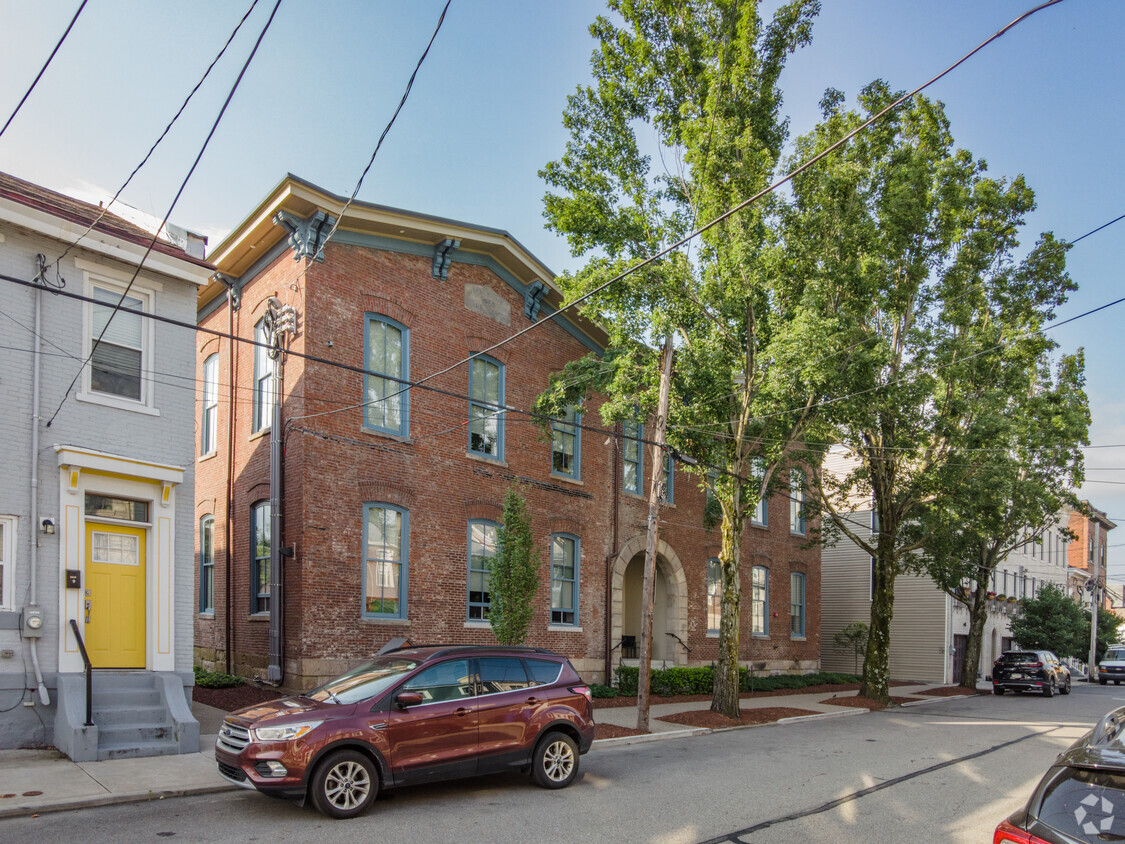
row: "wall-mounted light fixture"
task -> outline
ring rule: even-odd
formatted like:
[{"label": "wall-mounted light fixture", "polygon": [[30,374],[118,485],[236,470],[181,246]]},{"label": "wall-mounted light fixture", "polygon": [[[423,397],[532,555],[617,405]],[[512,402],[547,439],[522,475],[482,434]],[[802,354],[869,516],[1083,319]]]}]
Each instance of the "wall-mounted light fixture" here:
[{"label": "wall-mounted light fixture", "polygon": [[49,518],[44,518],[41,522],[41,529],[44,534],[51,535],[55,534],[55,523]]}]

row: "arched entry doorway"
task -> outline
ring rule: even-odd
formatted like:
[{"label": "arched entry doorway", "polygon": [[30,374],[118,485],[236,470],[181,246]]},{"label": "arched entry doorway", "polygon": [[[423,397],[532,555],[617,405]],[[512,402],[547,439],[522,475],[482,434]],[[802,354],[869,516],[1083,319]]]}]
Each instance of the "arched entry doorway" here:
[{"label": "arched entry doorway", "polygon": [[[653,622],[653,662],[684,666],[688,663],[687,640],[687,591],[685,574],[679,558],[669,545],[663,541],[658,541],[656,581]],[[639,649],[644,568],[645,535],[638,535],[625,544],[614,563],[612,578],[612,617],[611,634],[616,662],[620,662],[622,655],[621,643],[625,637],[632,637]]]}]

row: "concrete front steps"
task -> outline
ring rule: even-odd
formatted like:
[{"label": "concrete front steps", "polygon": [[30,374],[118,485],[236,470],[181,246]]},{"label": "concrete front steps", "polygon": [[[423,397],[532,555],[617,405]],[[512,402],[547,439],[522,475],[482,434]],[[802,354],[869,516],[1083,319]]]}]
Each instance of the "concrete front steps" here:
[{"label": "concrete front steps", "polygon": [[180,678],[172,672],[94,670],[92,680],[92,726],[85,726],[85,675],[60,675],[55,730],[55,744],[74,761],[100,761],[111,759],[158,756],[197,752],[199,745],[199,725],[191,714]]}]

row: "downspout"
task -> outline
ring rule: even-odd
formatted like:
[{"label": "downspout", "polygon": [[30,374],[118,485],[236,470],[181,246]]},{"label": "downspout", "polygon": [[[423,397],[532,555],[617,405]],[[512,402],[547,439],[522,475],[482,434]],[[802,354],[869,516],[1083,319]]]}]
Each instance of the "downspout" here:
[{"label": "downspout", "polygon": [[[39,525],[38,497],[39,487],[38,475],[39,453],[41,328],[41,306],[42,288],[37,285],[34,295],[34,330],[32,408],[30,496],[30,570],[28,600],[31,606],[37,606],[38,537]],[[37,652],[38,638],[29,638],[28,642],[40,703],[45,707],[51,703],[44,681]],[[46,262],[46,257],[40,253],[37,257],[39,265],[38,279],[42,278]],[[62,625],[60,625],[60,635],[66,635]]]},{"label": "downspout", "polygon": [[[232,637],[233,633],[231,609],[232,601],[232,575],[233,555],[232,551],[234,508],[234,480],[233,469],[235,444],[236,400],[236,386],[237,382],[235,344],[232,339],[228,339],[228,451],[226,465],[226,544],[225,587],[225,628],[224,637],[226,674],[232,673]],[[234,313],[238,308],[239,302],[238,295],[232,282],[228,287],[228,336],[235,337]]]},{"label": "downspout", "polygon": [[619,484],[621,479],[620,452],[620,422],[615,424],[613,435],[613,447],[614,451],[612,523],[612,549],[606,561],[605,618],[605,659],[604,663],[605,685],[612,685],[612,593],[613,567],[618,551]]},{"label": "downspout", "polygon": [[266,681],[272,684],[279,684],[283,678],[283,656],[284,606],[281,539],[282,535],[282,492],[281,488],[282,410],[283,360],[278,349],[273,378],[273,402],[270,441],[270,609],[269,636],[269,658]]}]

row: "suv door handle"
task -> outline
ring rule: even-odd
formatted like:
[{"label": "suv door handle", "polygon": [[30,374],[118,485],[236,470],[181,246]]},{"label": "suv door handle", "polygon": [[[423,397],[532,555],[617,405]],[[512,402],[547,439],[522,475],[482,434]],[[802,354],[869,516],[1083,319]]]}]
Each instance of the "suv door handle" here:
[{"label": "suv door handle", "polygon": [[536,697],[532,696],[527,698],[526,703],[528,705],[535,705],[540,701]]},{"label": "suv door handle", "polygon": [[471,710],[464,708],[457,708],[454,714],[459,717],[463,717],[470,714]]}]

